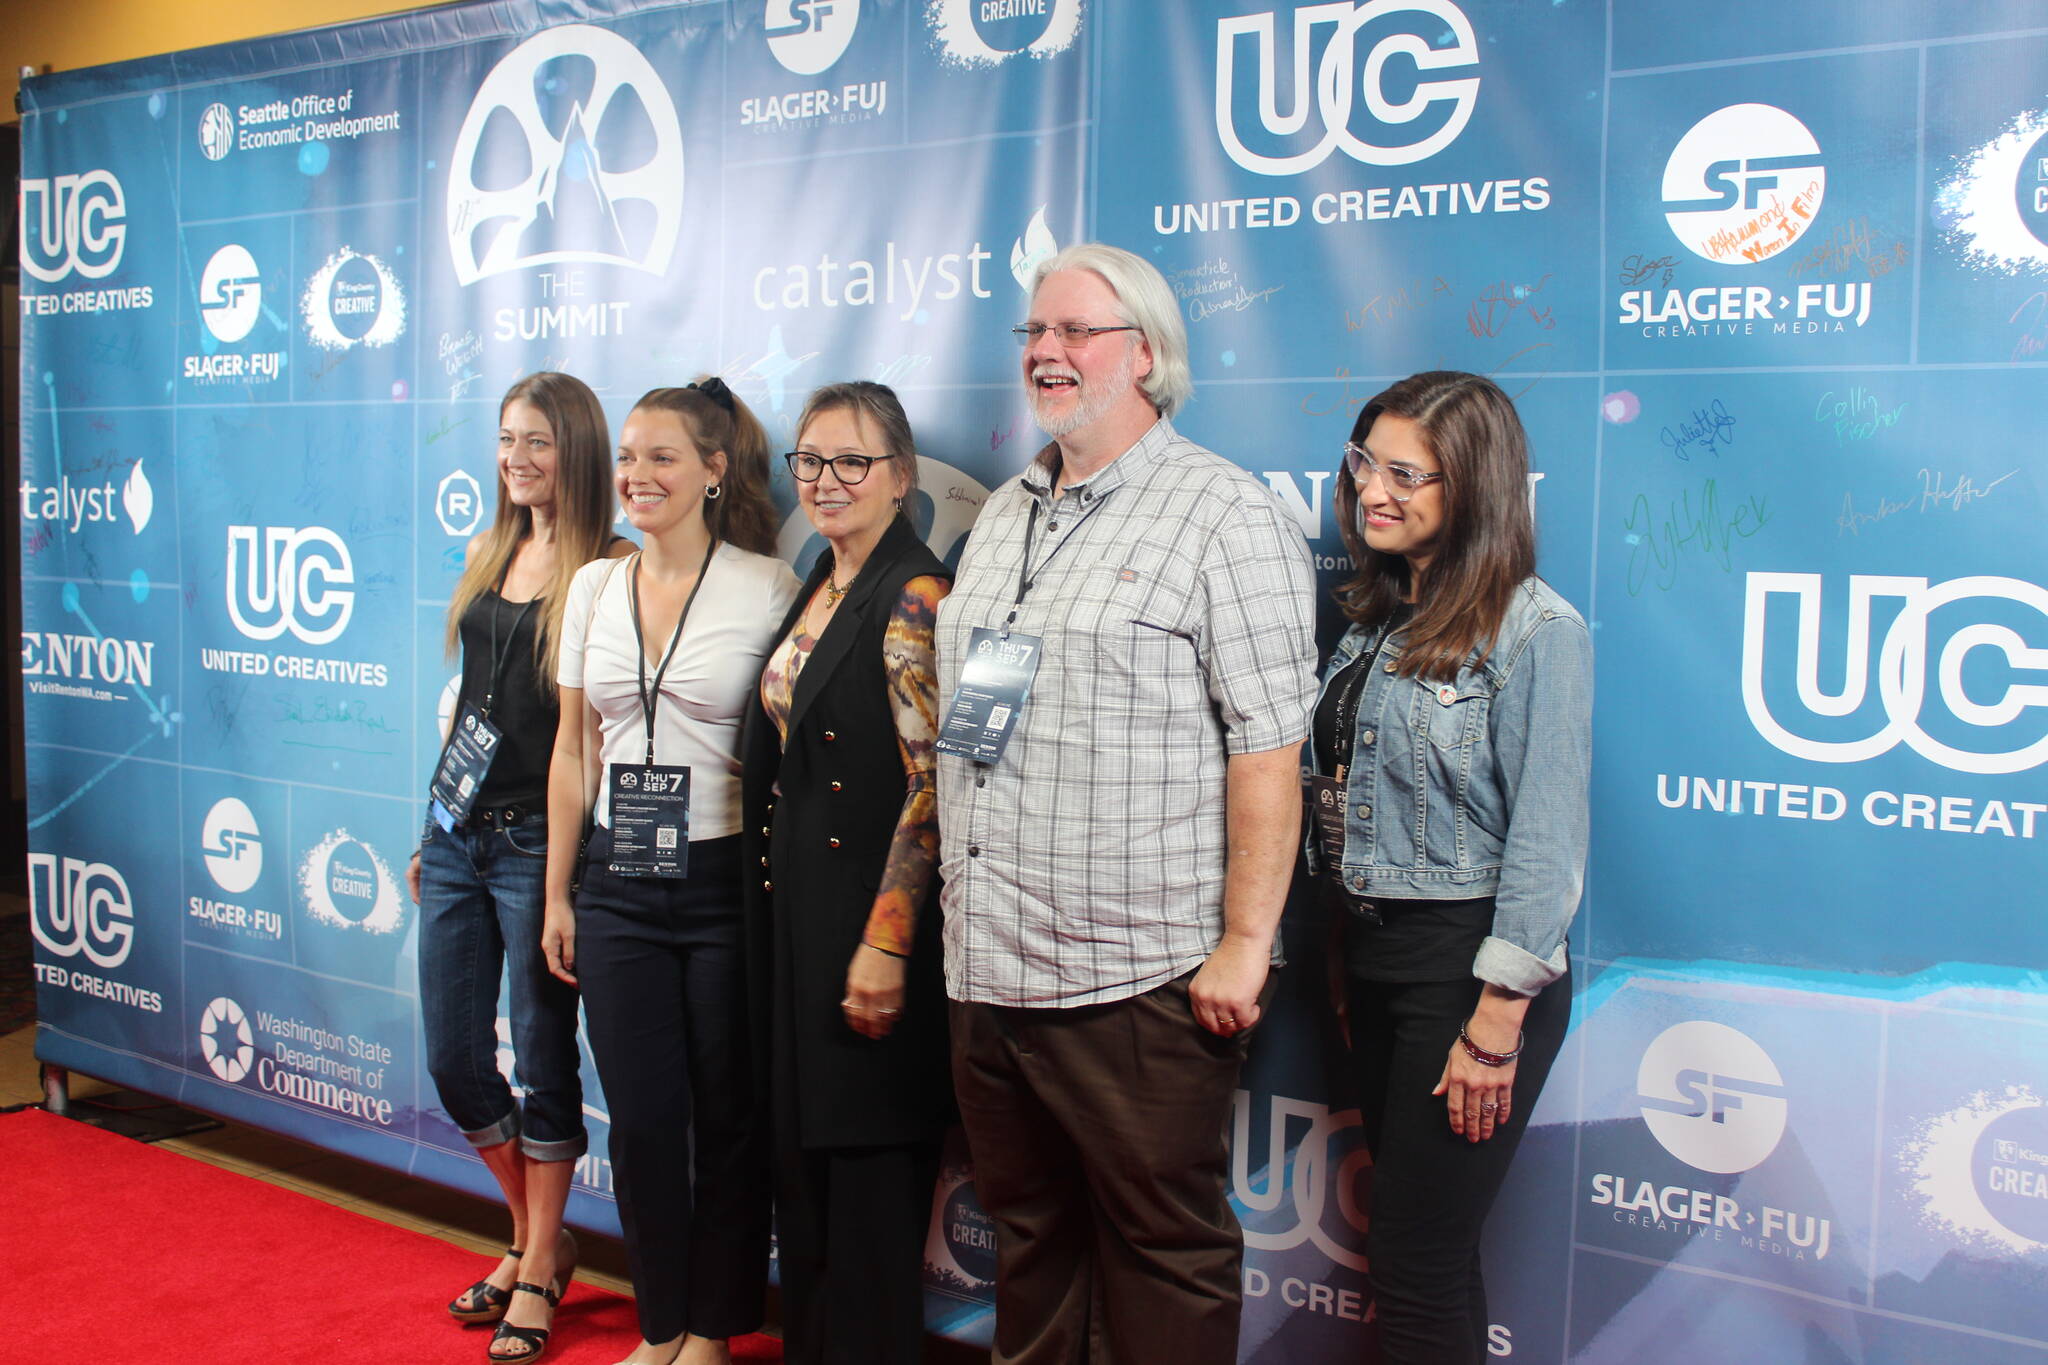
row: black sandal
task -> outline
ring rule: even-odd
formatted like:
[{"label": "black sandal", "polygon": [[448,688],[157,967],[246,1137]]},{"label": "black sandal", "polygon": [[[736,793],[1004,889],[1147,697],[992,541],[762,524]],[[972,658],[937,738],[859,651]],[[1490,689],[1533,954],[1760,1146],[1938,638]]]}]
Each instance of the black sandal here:
[{"label": "black sandal", "polygon": [[[538,1359],[545,1351],[552,1327],[521,1327],[500,1321],[487,1348],[487,1359],[500,1365],[521,1365]],[[549,1304],[551,1311],[560,1304],[564,1291],[519,1280],[513,1287],[512,1293],[526,1292],[541,1297]],[[500,1341],[515,1340],[528,1349],[515,1354],[498,1353],[495,1349]]]},{"label": "black sandal", "polygon": [[[489,1283],[488,1279],[482,1279],[465,1290],[447,1305],[448,1314],[458,1321],[467,1324],[484,1324],[497,1322],[502,1318],[510,1304],[510,1292]],[[505,1254],[517,1260],[522,1259],[524,1254],[520,1249],[508,1247]],[[466,1299],[477,1305],[466,1309],[460,1306]]]}]

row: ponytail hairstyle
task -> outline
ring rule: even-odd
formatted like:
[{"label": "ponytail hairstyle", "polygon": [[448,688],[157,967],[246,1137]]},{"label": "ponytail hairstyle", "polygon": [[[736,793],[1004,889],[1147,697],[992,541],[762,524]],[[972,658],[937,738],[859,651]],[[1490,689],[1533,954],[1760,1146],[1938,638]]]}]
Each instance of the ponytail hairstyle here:
[{"label": "ponytail hairstyle", "polygon": [[1421,584],[1411,585],[1408,560],[1369,548],[1355,524],[1359,494],[1349,474],[1340,465],[1335,500],[1340,532],[1357,571],[1334,597],[1351,622],[1382,626],[1414,589],[1415,606],[1395,672],[1419,678],[1450,681],[1475,650],[1489,651],[1517,586],[1534,574],[1535,548],[1525,431],[1508,396],[1489,379],[1470,373],[1433,370],[1403,379],[1369,401],[1357,417],[1350,441],[1363,446],[1374,423],[1383,414],[1409,419],[1442,469],[1443,522]]},{"label": "ponytail hairstyle", "polygon": [[[541,413],[552,429],[555,449],[555,569],[541,596],[534,644],[536,673],[546,693],[553,693],[562,620],[573,576],[583,565],[604,555],[615,538],[611,526],[615,510],[611,478],[611,445],[606,417],[593,390],[574,376],[544,370],[515,382],[500,401],[500,422],[513,401],[525,401]],[[460,649],[460,619],[478,598],[499,586],[520,546],[533,533],[532,511],[512,502],[501,470],[493,524],[483,531],[450,600],[445,638],[447,655],[452,660]]]},{"label": "ponytail hairstyle", "polygon": [[643,395],[633,408],[675,413],[702,459],[719,450],[726,454],[726,470],[715,497],[706,493],[702,513],[712,537],[756,553],[773,554],[776,538],[776,513],[769,491],[769,458],[767,433],[750,409],[717,376],[704,376],[686,386],[657,388]]}]

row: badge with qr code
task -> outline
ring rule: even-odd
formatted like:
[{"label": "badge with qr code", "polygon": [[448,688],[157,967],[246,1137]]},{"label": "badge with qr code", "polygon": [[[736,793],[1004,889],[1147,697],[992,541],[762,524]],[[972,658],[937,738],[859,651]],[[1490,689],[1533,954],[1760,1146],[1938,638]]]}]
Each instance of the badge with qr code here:
[{"label": "badge with qr code", "polygon": [[609,764],[606,769],[612,849],[608,865],[611,872],[619,876],[681,878],[688,873],[688,804],[691,771],[687,766]]},{"label": "badge with qr code", "polygon": [[1041,637],[1014,633],[1007,636],[991,629],[973,629],[960,680],[945,712],[936,746],[938,751],[990,764],[997,762],[1005,750],[1027,700],[1038,667],[1042,645]]}]

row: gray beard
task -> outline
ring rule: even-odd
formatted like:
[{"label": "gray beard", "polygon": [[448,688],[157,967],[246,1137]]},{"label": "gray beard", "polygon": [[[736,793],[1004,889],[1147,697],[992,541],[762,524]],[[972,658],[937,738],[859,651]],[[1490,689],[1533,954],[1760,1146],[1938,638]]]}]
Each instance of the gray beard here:
[{"label": "gray beard", "polygon": [[1043,396],[1034,385],[1027,390],[1034,420],[1045,435],[1056,440],[1088,427],[1107,415],[1130,386],[1135,357],[1133,347],[1126,343],[1125,355],[1119,368],[1107,379],[1091,382],[1081,389],[1078,402],[1066,416],[1056,416],[1048,412]]}]

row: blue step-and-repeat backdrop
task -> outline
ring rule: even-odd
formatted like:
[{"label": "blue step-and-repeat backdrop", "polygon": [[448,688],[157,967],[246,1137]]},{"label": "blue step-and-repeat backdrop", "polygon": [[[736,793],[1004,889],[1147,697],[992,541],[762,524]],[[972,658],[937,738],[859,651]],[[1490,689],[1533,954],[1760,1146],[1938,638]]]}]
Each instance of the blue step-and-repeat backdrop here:
[{"label": "blue step-and-repeat backdrop", "polygon": [[[2048,587],[2041,415],[2048,377],[2048,17],[2035,2],[1602,4],[1587,0],[1201,0],[748,0],[700,4],[507,0],[28,80],[22,134],[22,583],[41,1056],[440,1181],[490,1189],[425,1078],[416,1006],[416,912],[401,885],[456,673],[440,642],[462,547],[493,505],[495,401],[518,375],[558,367],[590,381],[616,424],[646,387],[722,373],[783,439],[809,387],[864,376],[901,389],[927,451],[918,517],[943,555],[1035,445],[1009,336],[1032,264],[1064,243],[1098,236],[1154,259],[1183,300],[1199,388],[1182,428],[1261,475],[1299,519],[1329,584],[1347,568],[1330,510],[1340,445],[1360,404],[1393,377],[1440,366],[1492,373],[1515,395],[1532,433],[1544,573],[1594,624],[1599,659],[1594,860],[1577,931],[1577,1022],[1491,1228],[1492,1353],[1517,1360],[2025,1361],[2048,1347]],[[1246,1361],[1351,1360],[1374,1332],[1363,1243],[1371,1176],[1320,995],[1317,924],[1290,921],[1296,964],[1236,1109],[1233,1190],[1246,1226]],[[960,1158],[937,1191],[928,1259],[935,1329],[987,1340],[994,1239]],[[571,1216],[615,1227],[599,1090]],[[816,546],[793,509],[782,549],[800,565]]]}]

